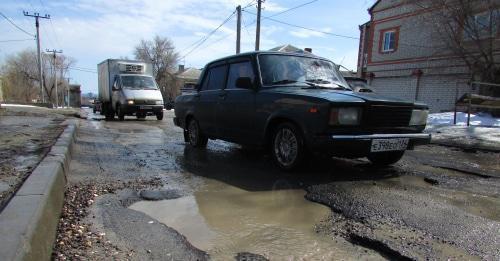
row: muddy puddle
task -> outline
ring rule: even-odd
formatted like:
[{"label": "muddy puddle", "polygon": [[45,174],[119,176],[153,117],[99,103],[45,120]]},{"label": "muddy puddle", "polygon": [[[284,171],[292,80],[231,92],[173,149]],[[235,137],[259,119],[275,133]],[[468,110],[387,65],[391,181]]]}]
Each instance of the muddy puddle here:
[{"label": "muddy puddle", "polygon": [[283,260],[310,259],[321,260],[344,259],[349,256],[353,257],[354,250],[349,254],[349,243],[341,240],[334,240],[324,235],[315,232],[315,225],[329,216],[330,210],[325,206],[308,201],[304,197],[305,192],[301,190],[272,190],[251,192],[213,180],[207,180],[205,184],[193,195],[171,200],[153,201],[143,201],[133,204],[130,208],[144,213],[174,229],[185,236],[194,246],[207,252],[216,260],[231,260],[240,252],[248,252],[262,255],[268,258]]}]

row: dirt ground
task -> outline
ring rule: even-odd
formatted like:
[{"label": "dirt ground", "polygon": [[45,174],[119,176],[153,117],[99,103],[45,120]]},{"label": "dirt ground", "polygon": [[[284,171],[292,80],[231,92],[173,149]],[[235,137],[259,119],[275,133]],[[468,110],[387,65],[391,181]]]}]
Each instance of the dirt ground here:
[{"label": "dirt ground", "polygon": [[206,149],[194,149],[184,144],[181,130],[172,124],[173,111],[167,112],[163,121],[153,119],[139,120],[128,116],[124,122],[107,122],[87,111],[89,118],[80,122],[65,203],[53,256],[57,260],[77,259],[164,260],[267,260],[362,260],[405,259],[498,260],[500,256],[500,153],[434,145],[422,146],[407,152],[401,161],[392,167],[376,168],[363,159],[312,159],[304,169],[296,173],[285,173],[275,168],[269,156],[262,151],[245,149],[237,145],[220,141],[210,141]]},{"label": "dirt ground", "polygon": [[22,183],[43,158],[49,150],[63,130],[65,126],[63,122],[66,118],[71,117],[79,111],[67,109],[58,111],[45,108],[21,107],[9,107],[0,109],[0,209],[2,209],[15,191],[19,188]]}]

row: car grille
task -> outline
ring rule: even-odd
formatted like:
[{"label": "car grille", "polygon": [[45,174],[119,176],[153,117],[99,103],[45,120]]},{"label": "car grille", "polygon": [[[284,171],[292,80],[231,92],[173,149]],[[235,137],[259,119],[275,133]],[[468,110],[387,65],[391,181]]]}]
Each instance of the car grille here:
[{"label": "car grille", "polygon": [[154,100],[135,100],[135,104],[138,105],[155,105],[156,103],[156,101]]},{"label": "car grille", "polygon": [[408,126],[411,116],[412,112],[412,108],[408,106],[402,106],[380,105],[372,105],[366,109],[363,117],[365,125],[371,127],[403,127]]}]

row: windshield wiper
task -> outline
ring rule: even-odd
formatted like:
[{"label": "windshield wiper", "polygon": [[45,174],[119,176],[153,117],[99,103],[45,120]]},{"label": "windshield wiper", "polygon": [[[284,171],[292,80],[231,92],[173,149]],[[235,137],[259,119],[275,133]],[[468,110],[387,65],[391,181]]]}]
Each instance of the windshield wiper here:
[{"label": "windshield wiper", "polygon": [[306,82],[316,83],[323,84],[328,84],[332,83],[330,81],[318,78],[319,79],[306,79]]},{"label": "windshield wiper", "polygon": [[280,80],[272,82],[272,85],[287,84],[296,83],[299,81],[288,79],[282,79],[284,80]]}]

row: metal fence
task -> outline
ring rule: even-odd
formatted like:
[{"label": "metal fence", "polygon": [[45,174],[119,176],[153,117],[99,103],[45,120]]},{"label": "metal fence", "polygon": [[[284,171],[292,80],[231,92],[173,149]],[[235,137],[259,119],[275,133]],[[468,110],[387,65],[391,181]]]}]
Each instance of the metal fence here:
[{"label": "metal fence", "polygon": [[[470,87],[469,92],[464,95],[456,101],[455,105],[454,114],[454,124],[456,124],[457,115],[457,111],[461,108],[465,108],[467,112],[467,126],[470,126],[470,116],[472,109],[476,108],[480,108],[490,110],[500,110],[500,97],[489,96],[480,94],[485,92],[484,89],[487,88],[490,90],[494,88],[500,89],[500,84],[481,82],[470,82]],[[489,93],[495,93],[494,89],[493,91]]]}]

